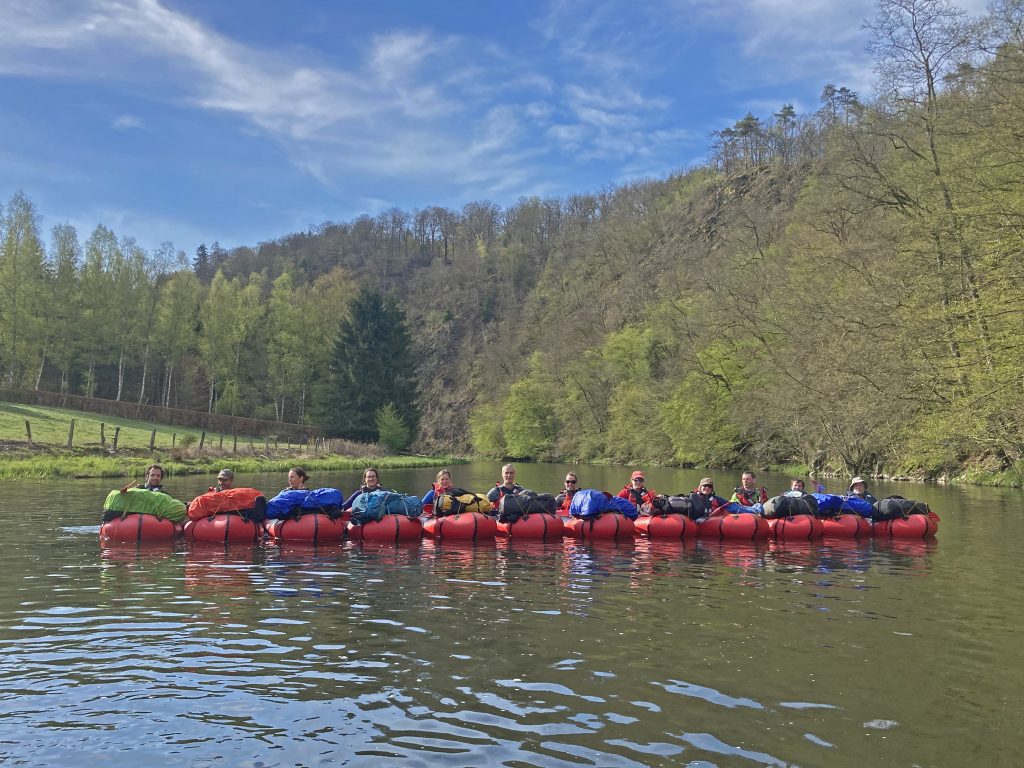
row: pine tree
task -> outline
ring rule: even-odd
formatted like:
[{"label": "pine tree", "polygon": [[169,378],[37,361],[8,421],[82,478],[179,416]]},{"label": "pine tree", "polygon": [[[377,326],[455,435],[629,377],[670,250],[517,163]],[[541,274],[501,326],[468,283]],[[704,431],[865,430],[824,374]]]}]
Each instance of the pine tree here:
[{"label": "pine tree", "polygon": [[326,379],[320,382],[317,401],[317,420],[328,434],[365,442],[376,441],[379,437],[376,416],[378,410],[391,403],[414,434],[418,417],[415,404],[416,385],[410,341],[405,325],[405,314],[397,303],[384,297],[376,290],[363,290],[353,301],[350,314],[341,319]]},{"label": "pine tree", "polygon": [[204,242],[197,247],[194,259],[192,264],[194,273],[202,283],[207,284],[213,279],[214,271],[208,250]]}]

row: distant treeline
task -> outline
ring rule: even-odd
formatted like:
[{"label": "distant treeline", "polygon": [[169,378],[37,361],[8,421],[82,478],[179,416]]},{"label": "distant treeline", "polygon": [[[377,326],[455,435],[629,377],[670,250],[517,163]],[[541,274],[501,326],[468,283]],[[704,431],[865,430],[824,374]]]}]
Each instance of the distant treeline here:
[{"label": "distant treeline", "polygon": [[44,249],[33,204],[19,193],[3,209],[0,272],[0,372],[6,385],[33,386],[265,418],[307,421],[306,396],[329,371],[333,343],[359,289],[379,289],[402,303],[415,354],[419,445],[423,450],[528,457],[718,465],[798,462],[845,471],[956,473],[970,466],[996,471],[1020,466],[1024,444],[1024,290],[1024,134],[1024,12],[1021,0],[999,0],[982,19],[973,19],[937,0],[882,0],[871,29],[879,94],[868,101],[845,87],[825,86],[819,110],[800,116],[787,104],[764,120],[751,115],[714,134],[708,164],[659,180],[639,181],[560,199],[524,198],[506,209],[482,200],[455,210],[433,206],[410,213],[396,208],[253,247],[197,249],[190,270],[171,245],[149,254],[100,225],[81,247],[73,227],[57,225]]}]

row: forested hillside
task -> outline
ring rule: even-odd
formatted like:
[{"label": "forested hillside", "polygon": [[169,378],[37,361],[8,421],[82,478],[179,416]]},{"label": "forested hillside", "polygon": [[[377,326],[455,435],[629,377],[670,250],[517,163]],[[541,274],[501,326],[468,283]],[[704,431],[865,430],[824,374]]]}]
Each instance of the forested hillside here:
[{"label": "forested hillside", "polygon": [[504,456],[718,465],[802,462],[849,472],[958,473],[969,467],[999,470],[1020,467],[1024,445],[1024,260],[1024,134],[1024,12],[1020,0],[1003,0],[977,24],[940,2],[886,0],[871,26],[880,92],[870,101],[845,88],[826,85],[818,111],[800,116],[788,104],[764,119],[750,115],[713,135],[707,166],[560,199],[523,199],[506,209],[482,200],[457,211],[433,206],[411,212],[395,209],[232,251],[201,245],[190,265],[171,245],[149,254],[101,225],[82,242],[71,226],[54,226],[47,247],[31,199],[18,193],[3,206],[0,267],[0,371],[5,385],[63,390],[266,418],[328,421],[340,364],[359,382],[359,359],[389,351],[363,348],[348,362],[337,340],[360,290],[377,289],[404,310],[419,385],[415,404],[395,403],[418,430],[417,448]]}]

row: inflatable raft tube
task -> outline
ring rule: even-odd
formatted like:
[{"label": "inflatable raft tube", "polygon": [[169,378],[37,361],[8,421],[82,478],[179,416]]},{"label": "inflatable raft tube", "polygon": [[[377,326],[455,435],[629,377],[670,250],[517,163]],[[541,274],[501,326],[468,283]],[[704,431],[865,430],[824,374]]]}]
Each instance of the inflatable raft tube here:
[{"label": "inflatable raft tube", "polygon": [[654,515],[650,516],[642,515],[634,521],[635,533],[654,539],[677,539],[694,538],[697,534],[697,523],[683,514],[675,513],[670,513],[663,515]]},{"label": "inflatable raft tube", "polygon": [[359,525],[349,522],[347,526],[348,537],[351,541],[388,542],[417,541],[423,536],[423,525],[418,518],[411,518],[406,515],[386,514],[378,521],[371,521]]}]

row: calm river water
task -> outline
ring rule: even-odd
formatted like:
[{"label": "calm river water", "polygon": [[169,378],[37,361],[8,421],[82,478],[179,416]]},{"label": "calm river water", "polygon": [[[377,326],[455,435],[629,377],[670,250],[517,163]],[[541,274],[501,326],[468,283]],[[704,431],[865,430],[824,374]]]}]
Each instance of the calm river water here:
[{"label": "calm river water", "polygon": [[[8,539],[0,552],[4,579],[0,606],[0,764],[42,766],[384,766],[1020,766],[1024,760],[1024,658],[1019,628],[1024,606],[1022,492],[888,483],[872,490],[924,499],[943,517],[936,542],[785,546],[658,543],[434,546],[241,547],[175,546],[102,550],[96,533],[100,505],[111,481],[3,482],[0,515]],[[517,480],[537,490],[559,490],[566,466],[522,465]],[[652,468],[647,484],[660,491],[690,489],[702,473]],[[629,468],[580,467],[582,487],[622,488]],[[494,483],[500,467],[489,463],[455,467],[456,483],[477,490]],[[384,471],[384,485],[423,494],[435,470]],[[167,490],[186,501],[205,489],[211,478],[170,478]],[[252,475],[235,481],[274,493],[285,484],[283,476]],[[314,476],[312,484],[354,489],[357,472]],[[761,476],[773,493],[789,485],[782,476]],[[737,483],[732,476],[715,472],[719,492]]]}]

